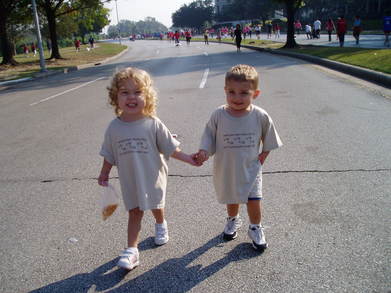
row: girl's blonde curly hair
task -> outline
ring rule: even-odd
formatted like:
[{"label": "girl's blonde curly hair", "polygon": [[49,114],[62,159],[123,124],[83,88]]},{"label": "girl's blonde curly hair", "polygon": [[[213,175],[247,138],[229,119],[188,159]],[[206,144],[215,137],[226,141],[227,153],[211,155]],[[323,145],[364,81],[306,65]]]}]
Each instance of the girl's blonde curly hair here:
[{"label": "girl's blonde curly hair", "polygon": [[132,79],[142,92],[145,100],[145,105],[143,111],[142,111],[144,115],[151,117],[156,115],[157,94],[153,86],[153,82],[149,74],[145,71],[141,69],[132,67],[128,67],[115,73],[111,81],[111,85],[107,87],[109,94],[109,103],[114,107],[115,115],[120,116],[122,111],[119,107],[118,103],[118,99],[119,83],[124,80]]}]

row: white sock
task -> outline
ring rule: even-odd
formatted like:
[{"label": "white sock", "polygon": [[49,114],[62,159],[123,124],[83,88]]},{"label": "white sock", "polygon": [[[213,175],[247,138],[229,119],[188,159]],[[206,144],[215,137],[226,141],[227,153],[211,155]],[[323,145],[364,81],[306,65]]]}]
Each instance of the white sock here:
[{"label": "white sock", "polygon": [[237,216],[232,216],[228,217],[228,221],[229,219],[230,221],[235,219],[240,217],[238,216],[240,215],[235,215]]},{"label": "white sock", "polygon": [[250,224],[249,227],[250,229],[255,228],[261,227],[261,223],[257,224]]},{"label": "white sock", "polygon": [[139,252],[137,247],[129,247],[126,249],[127,252],[131,252],[136,254],[140,253]]},{"label": "white sock", "polygon": [[163,222],[159,224],[160,223],[156,223],[157,225],[162,226],[167,226],[167,223],[165,219],[164,220]]}]

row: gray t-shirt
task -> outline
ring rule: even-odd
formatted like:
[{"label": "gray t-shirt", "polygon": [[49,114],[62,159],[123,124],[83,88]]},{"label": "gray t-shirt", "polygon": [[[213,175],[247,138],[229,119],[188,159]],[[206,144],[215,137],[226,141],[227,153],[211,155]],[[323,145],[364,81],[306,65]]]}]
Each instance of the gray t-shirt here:
[{"label": "gray t-shirt", "polygon": [[100,154],[110,163],[117,166],[121,189],[125,206],[127,210],[138,207],[142,210],[147,210],[160,208],[164,207],[167,182],[168,170],[166,161],[179,145],[179,143],[171,134],[167,127],[157,118],[144,117],[146,118],[131,122],[125,122],[117,118],[110,123],[106,131]]},{"label": "gray t-shirt", "polygon": [[252,104],[250,112],[246,115],[241,117],[235,117],[231,115],[226,111],[225,106],[221,106],[213,112],[210,119],[205,128],[201,141],[200,149],[206,150],[210,155],[214,155],[213,176],[214,184],[217,196],[218,202],[224,204],[230,204],[247,203],[249,195],[257,178],[261,181],[261,165],[258,159],[259,151],[270,151],[283,145],[275,128],[272,120],[266,111]]}]

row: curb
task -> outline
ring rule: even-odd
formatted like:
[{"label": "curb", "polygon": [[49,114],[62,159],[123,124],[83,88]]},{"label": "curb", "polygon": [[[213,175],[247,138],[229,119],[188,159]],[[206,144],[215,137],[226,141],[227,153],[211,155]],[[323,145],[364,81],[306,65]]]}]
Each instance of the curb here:
[{"label": "curb", "polygon": [[[314,56],[291,52],[276,51],[275,49],[263,48],[247,45],[242,45],[241,47],[269,53],[273,54],[286,56],[304,60],[313,63],[348,74],[368,81],[373,82],[386,88],[391,89],[391,75],[360,67],[322,58]],[[225,42],[220,43],[235,45],[231,43]]]},{"label": "curb", "polygon": [[0,88],[1,90],[3,86],[8,86],[21,82],[35,80],[43,78],[54,75],[62,74],[70,72],[100,65],[104,64],[123,55],[124,54],[129,50],[129,46],[127,48],[118,54],[107,58],[101,61],[95,63],[81,64],[83,65],[73,66],[67,67],[62,70],[48,70],[45,72],[40,72],[36,73],[31,77],[12,80],[1,82],[0,83]]}]

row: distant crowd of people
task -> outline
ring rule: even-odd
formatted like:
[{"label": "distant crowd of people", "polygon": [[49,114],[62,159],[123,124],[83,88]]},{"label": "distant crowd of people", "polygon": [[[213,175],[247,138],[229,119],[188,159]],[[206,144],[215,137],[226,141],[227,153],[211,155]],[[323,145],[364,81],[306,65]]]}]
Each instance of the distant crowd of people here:
[{"label": "distant crowd of people", "polygon": [[[332,40],[332,35],[335,31],[340,47],[344,47],[345,36],[348,30],[348,26],[344,16],[339,16],[335,23],[332,18],[328,18],[324,27],[328,34],[328,39],[330,43]],[[311,39],[320,38],[320,32],[322,28],[322,24],[320,20],[316,19],[313,24],[307,23],[304,27],[305,32],[307,39]],[[356,15],[353,21],[352,30],[352,34],[356,41],[356,45],[360,45],[360,35],[363,30],[363,25],[360,16]],[[389,36],[391,29],[391,16],[385,16],[383,19],[383,30],[385,37],[384,45],[390,47]],[[302,23],[301,25],[300,20],[296,20],[294,24],[296,34],[300,34],[303,28]]]}]

